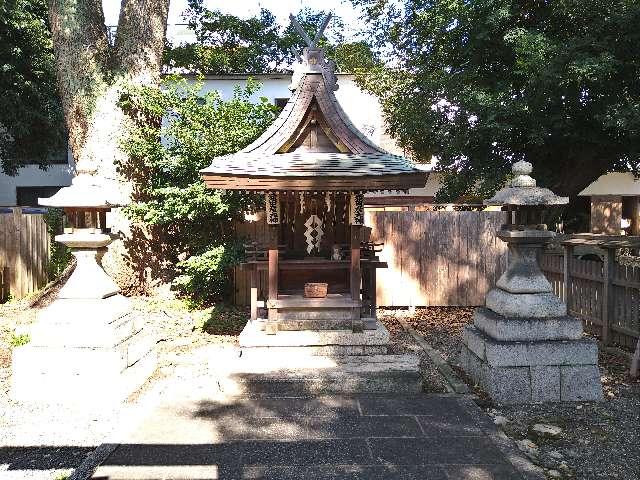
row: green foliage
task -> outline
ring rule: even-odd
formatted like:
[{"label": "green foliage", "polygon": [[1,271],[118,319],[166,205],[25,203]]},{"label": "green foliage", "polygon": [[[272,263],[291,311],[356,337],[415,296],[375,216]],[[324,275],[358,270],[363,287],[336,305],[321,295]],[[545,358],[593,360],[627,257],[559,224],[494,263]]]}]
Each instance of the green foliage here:
[{"label": "green foliage", "polygon": [[49,237],[49,241],[50,257],[47,266],[47,274],[49,279],[54,279],[60,276],[65,269],[69,264],[72,258],[71,251],[68,247],[56,241],[54,237],[63,232],[63,212],[61,209],[49,208],[44,216],[44,219],[47,226],[47,230]]},{"label": "green foliage", "polygon": [[[300,53],[306,45],[292,24],[283,29],[278,25],[274,16],[269,10],[262,9],[257,16],[244,19],[205,8],[201,0],[190,0],[186,14],[186,18],[197,39],[195,43],[170,46],[165,50],[165,63],[168,67],[185,69],[191,72],[214,74],[282,72],[289,70],[295,61],[294,48]],[[367,68],[376,62],[373,52],[364,41],[344,43],[344,25],[340,17],[333,17],[325,32],[329,39],[323,37],[319,43],[326,51],[327,57],[335,60],[340,71],[352,71],[356,69]],[[304,8],[295,17],[313,39],[325,14]]]},{"label": "green foliage", "polygon": [[201,254],[193,255],[184,261],[178,262],[177,266],[179,274],[174,281],[175,288],[196,301],[196,306],[199,299],[205,300],[209,298],[223,298],[230,294],[230,284],[228,277],[229,269],[242,259],[243,251],[240,245],[231,241],[211,246]]},{"label": "green foliage", "polygon": [[520,159],[531,160],[538,183],[566,195],[574,195],[598,176],[613,169],[640,169],[640,46],[640,3],[634,0],[572,0],[523,2],[514,0],[450,0],[393,2],[389,0],[351,0],[355,5],[363,7],[380,51],[391,53],[394,61],[387,67],[379,66],[359,76],[358,80],[364,87],[380,96],[391,134],[420,161],[428,161],[436,155],[445,180],[445,187],[440,193],[440,201],[486,198],[503,184],[512,163]]},{"label": "green foliage", "polygon": [[223,100],[215,90],[202,94],[202,81],[190,83],[178,76],[165,79],[162,88],[133,86],[127,89],[120,101],[121,106],[131,119],[132,126],[122,143],[123,150],[130,156],[130,164],[120,167],[135,179],[135,200],[125,211],[132,220],[163,230],[162,240],[167,242],[172,256],[166,260],[177,267],[179,275],[174,285],[182,294],[190,296],[195,303],[207,302],[220,298],[227,290],[229,282],[228,268],[239,259],[233,236],[232,222],[261,203],[259,197],[242,193],[209,190],[201,180],[199,171],[209,165],[213,158],[238,151],[259,136],[275,117],[276,109],[263,97],[255,104],[249,100],[259,91],[259,84],[250,80],[245,89],[237,88],[232,98]]},{"label": "green foliage", "polygon": [[219,305],[217,305],[201,312],[196,316],[194,330],[198,330],[213,335],[232,335],[236,336],[241,332],[247,321],[246,312],[236,308]]},{"label": "green foliage", "polygon": [[10,345],[15,348],[15,347],[19,347],[28,344],[30,341],[30,336],[27,334],[19,334],[13,333],[9,341]]},{"label": "green foliage", "polygon": [[0,0],[0,93],[0,154],[1,170],[8,174],[16,174],[19,168],[26,163],[36,163],[43,167],[49,164],[54,156],[65,155],[62,109],[57,91],[52,42],[48,26],[47,6],[45,0]]}]

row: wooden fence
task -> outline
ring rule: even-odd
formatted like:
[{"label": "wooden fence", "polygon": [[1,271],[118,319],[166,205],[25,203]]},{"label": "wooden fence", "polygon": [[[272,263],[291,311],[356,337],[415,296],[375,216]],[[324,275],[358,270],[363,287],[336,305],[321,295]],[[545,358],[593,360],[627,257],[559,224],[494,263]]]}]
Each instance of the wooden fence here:
[{"label": "wooden fence", "polygon": [[47,226],[41,209],[23,209],[17,206],[16,208],[0,208],[0,267],[2,282],[0,288],[5,294],[5,301],[8,292],[13,298],[19,299],[42,288],[47,282],[47,264],[49,257],[49,237],[47,231]]},{"label": "wooden fence", "polygon": [[605,344],[614,342],[626,347],[634,348],[640,333],[640,267],[625,266],[614,261],[613,250],[608,250],[604,262],[580,259],[572,255],[567,255],[567,262],[563,253],[547,253],[542,255],[541,264],[543,271],[552,285],[555,293],[567,303],[569,313],[583,319],[587,330],[600,336]]},{"label": "wooden fence", "polygon": [[[378,306],[418,306],[441,305],[473,306],[483,304],[485,295],[506,267],[506,244],[496,237],[496,232],[505,221],[504,212],[438,211],[399,212],[367,211],[366,224],[372,228],[372,240],[385,243],[380,258],[388,263],[388,269],[378,269],[377,302]],[[266,227],[263,217],[258,221],[239,224],[236,228],[236,235],[262,243],[266,242]],[[249,282],[248,273],[238,268],[234,271],[235,287],[235,304],[240,305],[249,305]],[[266,291],[266,278],[264,274],[259,278],[258,289],[261,299]]]}]

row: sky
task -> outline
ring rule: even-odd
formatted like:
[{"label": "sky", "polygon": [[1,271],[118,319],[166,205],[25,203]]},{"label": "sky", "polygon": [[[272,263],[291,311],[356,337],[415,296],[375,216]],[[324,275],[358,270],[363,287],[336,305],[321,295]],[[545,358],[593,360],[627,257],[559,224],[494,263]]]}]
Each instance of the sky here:
[{"label": "sky", "polygon": [[[316,11],[329,11],[341,17],[345,24],[346,30],[357,32],[359,12],[351,4],[348,0],[235,0],[231,1],[211,0],[205,0],[205,5],[211,9],[218,9],[225,13],[231,14],[241,17],[249,17],[258,13],[261,7],[271,11],[276,17],[279,23],[288,26],[290,13],[296,13],[305,6]],[[184,28],[175,28],[176,24],[185,23],[181,16],[186,6],[188,0],[171,0],[168,21],[169,26],[168,31],[169,41],[190,41],[189,35]],[[111,26],[117,24],[121,0],[103,0],[103,7],[105,15],[105,23]]]}]

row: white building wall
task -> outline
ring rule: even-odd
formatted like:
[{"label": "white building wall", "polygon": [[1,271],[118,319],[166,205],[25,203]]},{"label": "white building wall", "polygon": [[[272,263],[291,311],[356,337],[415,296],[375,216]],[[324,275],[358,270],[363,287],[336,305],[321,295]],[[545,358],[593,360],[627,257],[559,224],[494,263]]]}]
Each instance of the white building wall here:
[{"label": "white building wall", "polygon": [[59,187],[70,185],[73,177],[73,168],[71,164],[54,164],[44,170],[35,165],[29,165],[21,168],[16,176],[9,176],[5,174],[0,170],[0,206],[15,206],[17,203],[16,187],[48,187],[52,186]]}]

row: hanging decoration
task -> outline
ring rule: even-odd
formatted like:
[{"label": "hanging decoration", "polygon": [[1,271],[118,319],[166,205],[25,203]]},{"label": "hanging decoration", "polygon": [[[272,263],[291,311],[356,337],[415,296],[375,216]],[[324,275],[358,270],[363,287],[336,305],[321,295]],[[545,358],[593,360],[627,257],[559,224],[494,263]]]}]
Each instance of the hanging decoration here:
[{"label": "hanging decoration", "polygon": [[300,214],[304,214],[305,210],[305,205],[304,192],[300,192],[299,194],[300,200]]},{"label": "hanging decoration", "polygon": [[325,195],[325,202],[327,214],[331,212],[331,203],[332,205],[331,199],[330,192],[327,191]]},{"label": "hanging decoration", "polygon": [[364,225],[364,194],[361,192],[352,192],[350,195],[350,225]]},{"label": "hanging decoration", "polygon": [[279,192],[266,192],[265,202],[266,210],[267,224],[273,225],[281,223],[281,217],[279,196]]},{"label": "hanging decoration", "polygon": [[322,228],[323,224],[322,220],[318,216],[313,213],[306,221],[304,225],[307,227],[304,234],[306,241],[308,254],[315,250],[320,251],[320,243],[324,232]]}]

